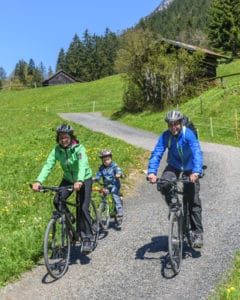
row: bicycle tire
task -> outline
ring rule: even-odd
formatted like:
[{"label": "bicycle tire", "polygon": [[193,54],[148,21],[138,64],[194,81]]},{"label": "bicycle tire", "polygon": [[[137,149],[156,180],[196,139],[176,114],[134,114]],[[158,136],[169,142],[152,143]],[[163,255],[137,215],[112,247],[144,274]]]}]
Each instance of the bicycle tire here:
[{"label": "bicycle tire", "polygon": [[103,228],[101,229],[107,230],[109,228],[110,218],[110,214],[109,207],[108,203],[105,203],[101,202],[99,206],[98,212],[99,216],[99,218],[100,226]]},{"label": "bicycle tire", "polygon": [[100,223],[98,214],[95,203],[91,200],[89,208],[90,210],[91,224],[93,236],[93,251],[96,248],[99,236],[99,231]]},{"label": "bicycle tire", "polygon": [[62,277],[67,271],[70,257],[70,239],[67,230],[65,222],[62,222],[61,218],[57,218],[55,219],[51,219],[47,226],[44,239],[44,257],[45,265],[49,273],[54,279],[58,279]]},{"label": "bicycle tire", "polygon": [[175,274],[178,274],[181,268],[182,261],[183,241],[182,227],[183,219],[182,210],[175,211],[177,212],[172,211],[170,212],[169,225],[169,230],[168,243],[169,253],[170,263],[173,270]]}]

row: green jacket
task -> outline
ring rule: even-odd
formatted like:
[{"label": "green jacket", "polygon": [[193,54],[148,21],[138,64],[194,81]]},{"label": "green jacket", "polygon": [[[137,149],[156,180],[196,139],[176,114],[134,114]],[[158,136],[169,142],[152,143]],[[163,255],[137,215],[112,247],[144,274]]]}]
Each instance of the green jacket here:
[{"label": "green jacket", "polygon": [[36,181],[40,182],[42,184],[48,176],[55,165],[57,161],[59,161],[63,170],[63,178],[68,181],[72,183],[80,181],[84,182],[87,178],[88,179],[92,177],[92,171],[89,165],[87,155],[84,146],[74,141],[72,145],[66,148],[62,148],[58,143],[53,149],[49,155],[46,162],[43,167]]}]

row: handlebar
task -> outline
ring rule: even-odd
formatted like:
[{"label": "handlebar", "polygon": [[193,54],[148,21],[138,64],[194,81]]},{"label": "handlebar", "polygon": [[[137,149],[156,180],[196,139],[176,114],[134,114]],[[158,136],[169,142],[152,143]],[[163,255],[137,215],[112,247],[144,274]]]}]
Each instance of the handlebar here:
[{"label": "handlebar", "polygon": [[157,183],[167,183],[165,182],[176,184],[174,183],[180,182],[184,183],[188,183],[192,182],[190,180],[190,176],[183,176],[179,178],[165,179],[167,178],[157,178],[156,184]]},{"label": "handlebar", "polygon": [[[47,186],[40,186],[39,191],[39,192],[44,193],[48,191],[56,192],[56,193],[66,190],[70,191],[70,192],[74,190],[74,189],[73,185],[68,185],[70,186],[64,186],[60,187],[54,186],[49,187]],[[28,185],[31,187],[29,188],[32,188],[32,184]]]},{"label": "handlebar", "polygon": [[[165,182],[175,183],[178,182],[182,182],[184,183],[191,182],[190,180],[190,176],[189,176],[182,174],[182,176],[178,178],[175,177],[171,179],[167,179],[157,178],[156,182],[154,183],[160,182],[164,183]],[[205,173],[204,171],[208,168],[207,167],[206,165],[203,165],[202,169],[202,173],[198,175],[198,177],[199,179],[204,177]],[[146,180],[149,181],[149,178],[147,177],[146,176]]]}]

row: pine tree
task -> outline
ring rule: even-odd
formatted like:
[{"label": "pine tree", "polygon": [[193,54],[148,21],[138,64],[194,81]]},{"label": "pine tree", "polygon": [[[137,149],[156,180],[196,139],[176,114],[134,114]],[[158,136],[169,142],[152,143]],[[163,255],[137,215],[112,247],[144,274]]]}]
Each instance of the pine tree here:
[{"label": "pine tree", "polygon": [[61,48],[58,55],[56,67],[56,72],[60,71],[61,70],[65,70],[66,66],[66,61],[65,52],[63,48]]},{"label": "pine tree", "polygon": [[35,70],[35,64],[33,59],[30,59],[29,62],[27,70],[28,75],[33,75]]},{"label": "pine tree", "polygon": [[221,49],[225,51],[231,51],[232,56],[236,56],[240,45],[240,23],[239,19],[240,9],[240,0],[213,0],[209,12],[209,28],[208,28],[210,43],[213,47]]},{"label": "pine tree", "polygon": [[83,63],[85,58],[84,55],[83,45],[77,34],[75,34],[66,54],[65,59],[65,71],[69,73],[73,76],[78,79],[82,79],[83,71]]},{"label": "pine tree", "polygon": [[25,86],[26,84],[27,86],[27,78],[28,68],[28,64],[23,60],[18,60],[20,61],[16,64],[14,72],[14,80],[19,80],[19,82]]}]

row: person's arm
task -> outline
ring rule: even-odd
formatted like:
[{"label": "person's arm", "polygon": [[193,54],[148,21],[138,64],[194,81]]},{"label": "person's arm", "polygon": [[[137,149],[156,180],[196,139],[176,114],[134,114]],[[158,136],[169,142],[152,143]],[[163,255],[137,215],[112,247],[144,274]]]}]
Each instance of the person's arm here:
[{"label": "person's arm", "polygon": [[114,176],[117,178],[122,178],[123,174],[122,170],[118,165],[117,163],[114,163],[114,174],[115,172]]},{"label": "person's arm", "polygon": [[202,156],[202,152],[200,144],[198,140],[193,132],[189,130],[188,135],[188,141],[193,155],[192,164],[193,164],[192,173],[190,176],[190,178],[191,182],[195,182],[201,174],[202,172],[202,168],[203,162],[202,164],[203,159]]},{"label": "person's arm", "polygon": [[77,150],[78,162],[78,167],[77,182],[84,182],[87,170],[90,174],[91,172],[91,170],[88,162],[88,158],[84,147],[81,145],[80,145]]},{"label": "person's arm", "polygon": [[55,153],[55,147],[50,153],[41,171],[36,180],[36,182],[37,182],[41,184],[44,182],[50,173],[56,162]]},{"label": "person's arm", "polygon": [[165,151],[167,146],[168,133],[166,130],[159,138],[159,139],[154,149],[151,154],[148,165],[148,178],[151,183],[152,183],[156,182],[157,174],[158,169],[160,165],[160,162]]},{"label": "person's arm", "polygon": [[95,176],[93,180],[95,181],[99,181],[102,176],[101,168],[99,168],[99,169]]}]

